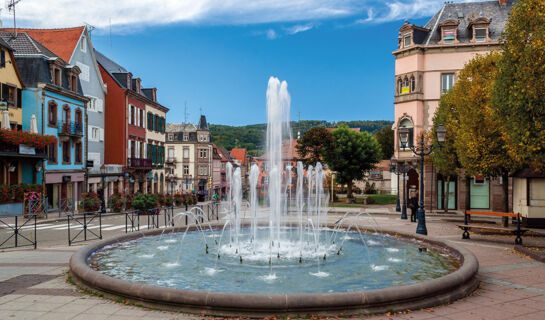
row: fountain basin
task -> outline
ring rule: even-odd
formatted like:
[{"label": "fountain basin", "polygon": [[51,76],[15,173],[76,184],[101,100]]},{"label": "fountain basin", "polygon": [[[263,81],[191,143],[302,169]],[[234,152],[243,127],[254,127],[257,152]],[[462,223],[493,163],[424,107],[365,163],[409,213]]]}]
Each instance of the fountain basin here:
[{"label": "fountain basin", "polygon": [[[145,232],[128,234],[108,239],[86,246],[74,254],[70,261],[70,275],[77,284],[93,291],[103,293],[112,298],[121,297],[131,302],[162,309],[227,316],[232,315],[245,315],[262,316],[272,314],[290,314],[304,312],[335,314],[342,312],[346,314],[377,313],[423,308],[451,302],[468,295],[479,285],[476,276],[478,269],[478,262],[474,255],[464,248],[446,243],[440,240],[418,236],[408,235],[386,230],[388,234],[407,239],[419,240],[421,245],[432,248],[439,248],[450,253],[458,261],[460,266],[457,270],[439,278],[419,282],[414,284],[371,290],[344,292],[296,294],[255,294],[197,291],[154,286],[133,282],[112,277],[90,267],[88,259],[96,252],[108,246],[145,237],[160,235],[164,230],[150,230]],[[184,232],[184,228],[171,230],[173,232]]]}]

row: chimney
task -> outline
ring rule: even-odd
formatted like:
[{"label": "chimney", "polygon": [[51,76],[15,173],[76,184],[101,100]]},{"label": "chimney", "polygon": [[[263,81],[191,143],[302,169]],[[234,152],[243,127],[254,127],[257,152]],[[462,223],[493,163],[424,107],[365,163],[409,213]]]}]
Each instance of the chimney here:
[{"label": "chimney", "polygon": [[499,0],[499,4],[503,6],[506,6],[508,1],[506,0]]},{"label": "chimney", "polygon": [[153,101],[156,102],[157,102],[157,88],[152,88],[152,93]]}]

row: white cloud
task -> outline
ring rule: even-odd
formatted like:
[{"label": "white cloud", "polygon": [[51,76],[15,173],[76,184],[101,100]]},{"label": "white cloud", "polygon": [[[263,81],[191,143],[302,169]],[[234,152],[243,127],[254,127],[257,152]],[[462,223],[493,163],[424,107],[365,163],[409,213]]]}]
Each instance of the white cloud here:
[{"label": "white cloud", "polygon": [[296,25],[285,29],[288,34],[292,35],[298,33],[307,31],[312,29],[313,27],[314,29],[314,24],[310,23],[302,25]]},{"label": "white cloud", "polygon": [[[88,23],[100,29],[107,30],[111,22],[113,32],[124,32],[148,26],[181,23],[217,25],[240,25],[270,23],[297,23],[294,27],[284,29],[289,35],[309,30],[316,26],[308,21],[318,22],[322,20],[347,17],[362,17],[356,23],[379,23],[388,21],[430,16],[442,6],[444,0],[26,0],[17,3],[17,13],[18,25],[26,27],[66,27]],[[1,17],[7,26],[11,26],[12,16],[7,10],[2,10]]]},{"label": "white cloud", "polygon": [[274,29],[270,29],[268,30],[267,30],[266,34],[267,38],[271,40],[276,39],[278,35],[277,34]]}]

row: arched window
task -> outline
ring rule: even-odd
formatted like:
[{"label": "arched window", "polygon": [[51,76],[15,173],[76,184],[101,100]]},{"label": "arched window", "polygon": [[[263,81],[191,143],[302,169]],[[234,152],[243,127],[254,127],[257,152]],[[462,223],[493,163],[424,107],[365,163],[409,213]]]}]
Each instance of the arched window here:
[{"label": "arched window", "polygon": [[397,85],[398,94],[401,94],[402,92],[402,79],[400,78],[398,78]]},{"label": "arched window", "polygon": [[411,76],[410,81],[410,92],[415,92],[416,87],[415,78],[414,76]]},{"label": "arched window", "polygon": [[410,92],[409,81],[408,77],[405,77],[403,80],[401,87],[401,90],[400,94],[406,94]]},{"label": "arched window", "polygon": [[409,118],[405,118],[401,120],[399,124],[399,128],[405,128],[409,129],[409,135],[408,139],[407,144],[406,146],[402,146],[400,142],[399,147],[402,150],[413,146],[414,138],[414,128],[412,120]]}]

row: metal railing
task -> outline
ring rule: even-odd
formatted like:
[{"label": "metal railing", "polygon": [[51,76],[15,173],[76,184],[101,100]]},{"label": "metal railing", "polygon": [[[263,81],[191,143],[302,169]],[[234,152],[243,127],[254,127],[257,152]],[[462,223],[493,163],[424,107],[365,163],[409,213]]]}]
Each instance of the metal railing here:
[{"label": "metal railing", "polygon": [[[0,216],[0,226],[4,226],[4,230],[0,230],[0,232],[7,231],[7,238],[0,243],[0,249],[5,249],[29,246],[33,246],[35,250],[37,246],[36,227],[36,215],[32,215],[28,216]],[[29,237],[26,236],[21,232],[29,229],[30,233]],[[13,246],[4,246],[13,238]],[[14,218],[14,224],[7,223],[7,219]],[[32,219],[34,222],[32,226]],[[22,239],[23,243],[20,243]]]},{"label": "metal railing", "polygon": [[151,169],[152,167],[152,161],[151,159],[141,158],[128,158],[127,161],[127,166],[130,168],[146,168]]},{"label": "metal railing", "polygon": [[79,136],[83,136],[83,127],[81,123],[75,122],[60,122],[59,125],[59,134],[62,135]]},{"label": "metal railing", "polygon": [[[86,212],[79,214],[71,214],[67,215],[68,237],[68,242],[69,246],[75,243],[84,242],[89,240],[93,240],[102,239],[102,216],[99,210],[95,212]],[[99,224],[98,227],[98,234],[93,231],[94,228],[90,228],[90,224],[97,219]],[[81,225],[81,229],[75,235],[71,232],[76,228],[80,228]],[[83,239],[77,239],[81,236],[83,236]],[[70,225],[75,223],[75,227]],[[88,234],[93,237],[89,238]],[[91,227],[95,227],[94,225]]]}]

